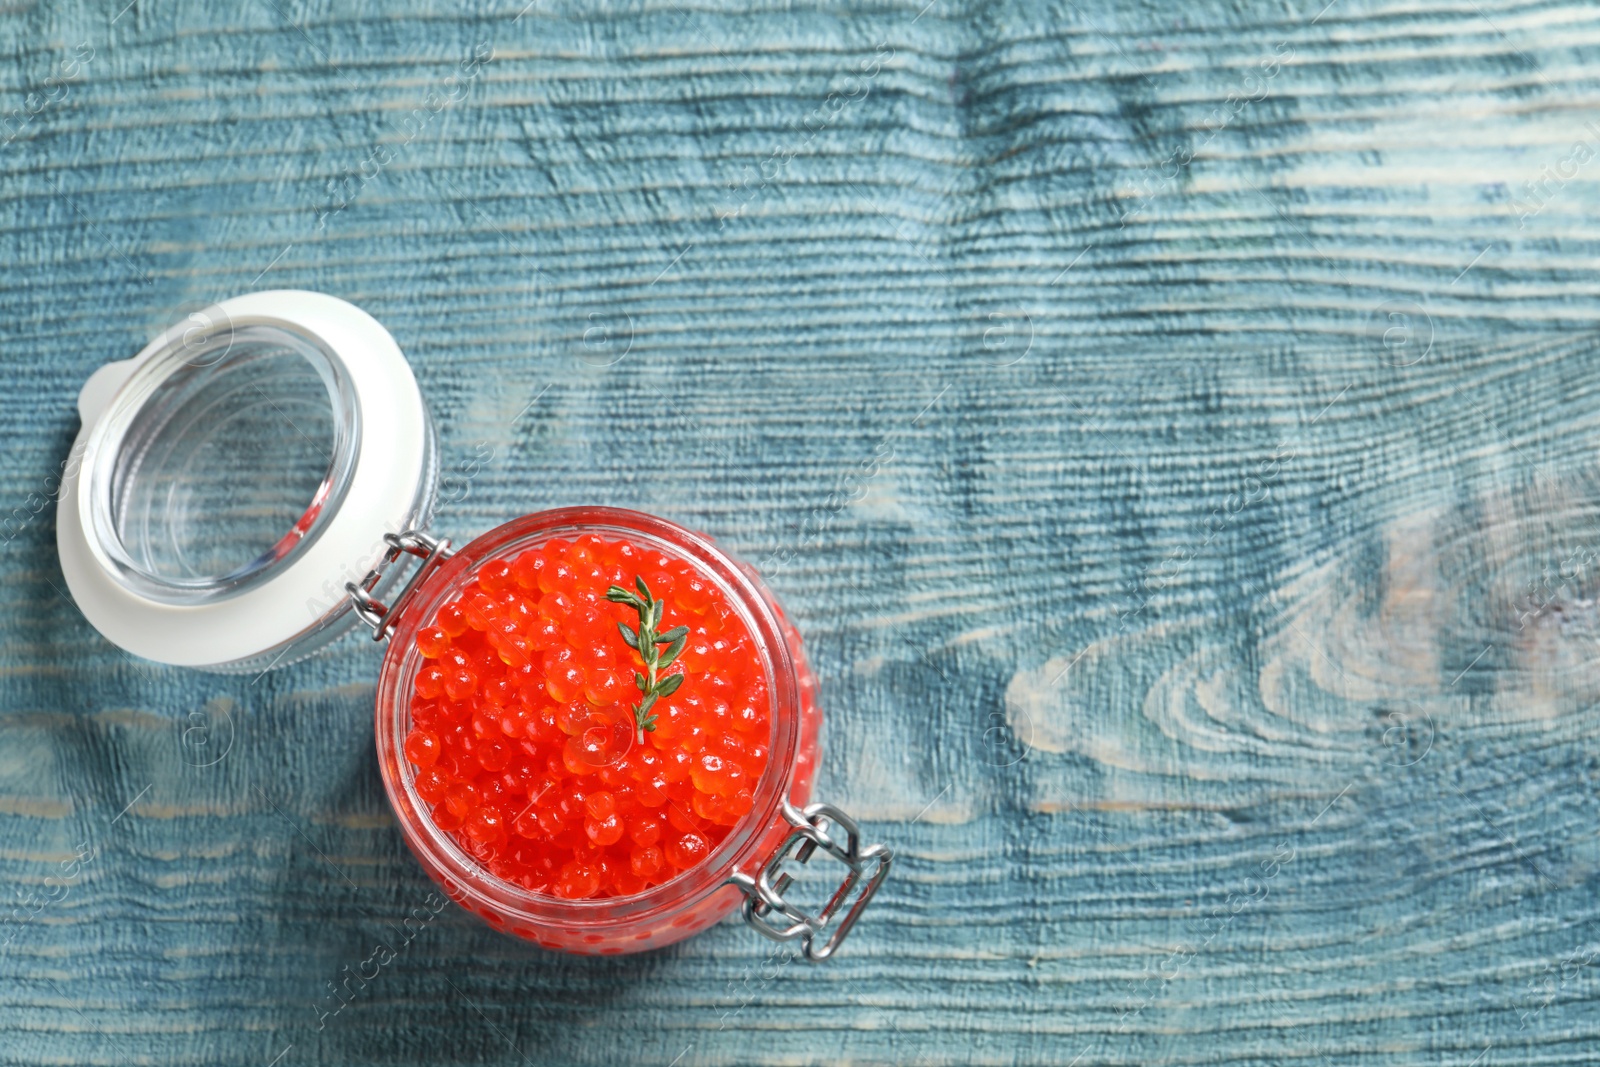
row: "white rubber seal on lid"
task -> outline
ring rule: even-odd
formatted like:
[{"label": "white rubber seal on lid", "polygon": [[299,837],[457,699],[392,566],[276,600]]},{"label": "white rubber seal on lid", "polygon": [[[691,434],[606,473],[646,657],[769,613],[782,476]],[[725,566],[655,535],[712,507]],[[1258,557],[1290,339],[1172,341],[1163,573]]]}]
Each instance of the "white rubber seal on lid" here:
[{"label": "white rubber seal on lid", "polygon": [[[437,474],[431,423],[412,371],[391,334],[371,316],[347,302],[323,294],[288,290],[260,292],[226,300],[167,330],[133,359],[102,366],[83,387],[78,404],[84,422],[62,480],[57,523],[58,552],[69,590],[89,622],[114,644],[141,657],[173,665],[240,671],[291,661],[345,631],[354,617],[342,584],[359,578],[384,553],[383,535],[427,522]],[[316,354],[327,380],[336,380],[354,426],[342,439],[345,452],[338,494],[309,501],[305,517],[284,539],[285,548],[258,559],[246,577],[166,593],[159,580],[143,582],[105,533],[102,473],[119,462],[146,400],[168,380],[201,374],[183,352],[211,329],[226,329],[229,337],[290,335]],[[198,424],[207,414],[198,410],[185,417]]]}]

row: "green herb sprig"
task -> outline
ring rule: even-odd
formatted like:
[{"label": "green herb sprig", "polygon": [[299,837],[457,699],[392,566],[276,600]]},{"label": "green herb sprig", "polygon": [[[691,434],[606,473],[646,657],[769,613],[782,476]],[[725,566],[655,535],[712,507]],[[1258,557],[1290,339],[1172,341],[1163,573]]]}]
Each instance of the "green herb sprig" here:
[{"label": "green herb sprig", "polygon": [[620,622],[618,627],[625,642],[638,652],[646,669],[645,673],[635,671],[634,680],[643,697],[633,710],[638,738],[642,742],[644,732],[654,732],[656,716],[651,711],[658,699],[671,695],[682,685],[684,674],[661,675],[676,659],[685,646],[689,633],[688,626],[677,626],[663,633],[656,632],[662,620],[664,602],[654,598],[643,579],[636,577],[637,594],[618,585],[610,586],[605,596],[609,601],[628,605],[636,611],[640,619],[637,631]]}]

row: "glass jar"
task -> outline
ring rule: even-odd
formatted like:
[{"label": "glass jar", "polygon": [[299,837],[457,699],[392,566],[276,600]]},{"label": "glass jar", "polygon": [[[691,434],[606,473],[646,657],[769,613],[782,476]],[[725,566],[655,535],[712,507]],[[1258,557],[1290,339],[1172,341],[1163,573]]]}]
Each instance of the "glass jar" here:
[{"label": "glass jar", "polygon": [[[809,802],[818,762],[821,715],[800,638],[756,573],[702,535],[642,513],[596,507],[541,511],[501,525],[456,551],[423,531],[432,513],[438,470],[431,420],[407,363],[388,331],[359,309],[323,294],[284,291],[250,294],[190,314],[129,361],[109,364],[91,377],[78,398],[84,425],[63,472],[57,542],[69,588],[90,622],[127,651],[163,662],[221,671],[269,669],[301,658],[363,623],[389,644],[379,676],[375,734],[384,786],[409,848],[451,898],[504,932],[568,953],[617,954],[657,948],[693,935],[741,906],[745,920],[767,938],[797,942],[809,960],[827,959],[848,933],[890,869],[891,853],[883,845],[863,845],[856,824],[835,807]],[[766,676],[768,761],[752,792],[751,808],[704,859],[661,884],[629,896],[563,900],[500,879],[436,825],[403,751],[421,657],[416,633],[491,560],[584,533],[626,538],[686,561],[719,591],[744,623]],[[826,903],[810,912],[792,900],[793,868],[822,854],[839,862],[843,875]]]}]

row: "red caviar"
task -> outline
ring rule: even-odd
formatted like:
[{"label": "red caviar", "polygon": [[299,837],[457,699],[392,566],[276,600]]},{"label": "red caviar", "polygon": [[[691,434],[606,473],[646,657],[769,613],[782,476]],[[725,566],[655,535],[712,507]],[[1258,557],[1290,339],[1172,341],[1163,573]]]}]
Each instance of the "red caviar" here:
[{"label": "red caviar", "polygon": [[[415,787],[437,825],[497,877],[537,893],[572,899],[637,894],[703,861],[752,807],[752,793],[767,764],[770,731],[766,677],[758,649],[742,617],[719,589],[688,561],[629,541],[586,534],[571,541],[555,538],[513,557],[488,560],[415,638],[425,662],[416,675],[404,755],[416,770]],[[649,707],[654,729],[640,729],[634,711],[642,696],[634,675],[644,669],[639,652],[624,641],[619,623],[638,631],[638,613],[605,597],[611,585],[633,589],[637,579],[664,605],[660,632],[684,625],[689,631],[681,654],[661,675],[684,674],[677,690]]]}]

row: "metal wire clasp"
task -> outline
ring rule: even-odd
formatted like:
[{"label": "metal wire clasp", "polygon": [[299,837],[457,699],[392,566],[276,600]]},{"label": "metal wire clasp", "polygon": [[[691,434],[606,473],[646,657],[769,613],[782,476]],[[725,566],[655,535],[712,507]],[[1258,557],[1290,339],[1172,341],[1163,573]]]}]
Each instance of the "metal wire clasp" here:
[{"label": "metal wire clasp", "polygon": [[[392,533],[384,535],[384,542],[389,546],[381,560],[359,583],[347,582],[345,589],[359,617],[374,630],[374,640],[383,640],[397,625],[403,608],[415,591],[436,568],[454,554],[447,539],[433,537],[420,531],[409,530],[397,535]],[[395,563],[403,554],[421,558],[421,562],[388,606],[375,598],[373,592],[383,580],[386,569]]]},{"label": "metal wire clasp", "polygon": [[[828,803],[811,803],[802,812],[785,800],[782,813],[793,829],[780,848],[769,858],[754,877],[735,870],[727,880],[744,892],[743,914],[746,922],[762,934],[775,941],[801,940],[803,954],[814,963],[829,958],[846,937],[889,872],[893,852],[882,843],[861,847],[859,829],[852,819]],[[783,898],[794,877],[779,871],[790,858],[805,865],[819,848],[849,868],[845,879],[818,915],[809,915]],[[862,890],[826,941],[819,948],[816,942],[862,884]],[[835,825],[844,833],[844,842],[837,841],[828,829]],[[788,920],[788,926],[773,921],[774,913]]]}]

